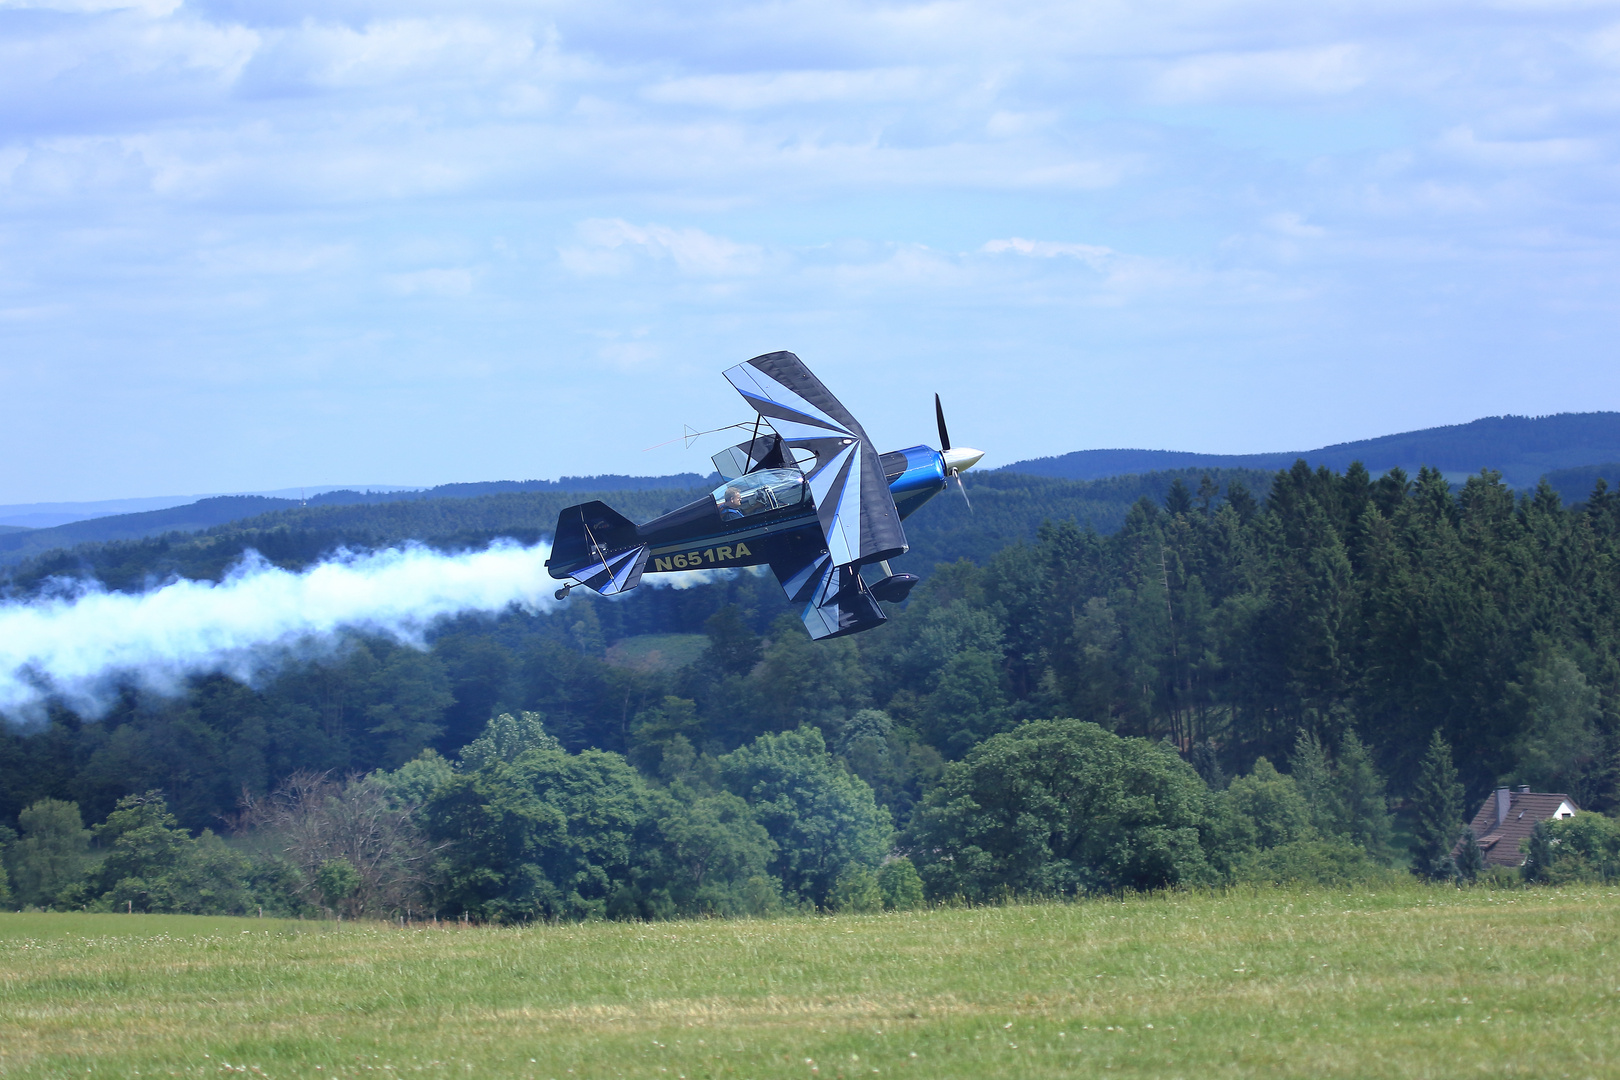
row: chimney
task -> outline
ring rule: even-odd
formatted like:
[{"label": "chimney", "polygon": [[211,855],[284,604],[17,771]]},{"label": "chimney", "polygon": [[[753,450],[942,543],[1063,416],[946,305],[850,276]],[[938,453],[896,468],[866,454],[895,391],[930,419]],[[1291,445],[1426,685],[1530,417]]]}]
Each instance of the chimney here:
[{"label": "chimney", "polygon": [[1506,787],[1497,788],[1495,793],[1496,805],[1496,820],[1499,827],[1506,819],[1511,805],[1511,790]]},{"label": "chimney", "polygon": [[1516,788],[1518,793],[1527,794],[1531,792],[1531,787],[1528,785],[1522,785]]}]

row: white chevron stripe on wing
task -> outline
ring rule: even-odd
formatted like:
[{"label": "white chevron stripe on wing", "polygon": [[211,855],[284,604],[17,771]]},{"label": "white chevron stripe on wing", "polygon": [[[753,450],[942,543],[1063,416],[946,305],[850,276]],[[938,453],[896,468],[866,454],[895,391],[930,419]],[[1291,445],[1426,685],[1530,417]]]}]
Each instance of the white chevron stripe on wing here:
[{"label": "white chevron stripe on wing", "polygon": [[821,410],[807,401],[796,392],[747,363],[725,370],[724,375],[745,398],[758,398],[781,406],[840,431],[845,431],[844,427]]},{"label": "white chevron stripe on wing", "polygon": [[[861,471],[862,447],[858,441],[852,447],[847,473],[840,497],[840,503],[833,521],[834,528],[838,529],[847,550],[846,556],[837,560],[840,564],[857,561],[862,555],[861,502]],[[829,536],[829,552],[835,542]]]},{"label": "white chevron stripe on wing", "polygon": [[[854,561],[860,557],[859,531],[860,496],[858,471],[851,467],[859,464],[859,442],[852,442],[826,459],[818,460],[818,468],[807,478],[829,545],[828,550],[835,565]],[[851,545],[851,523],[855,542]],[[853,522],[847,519],[852,512]]]}]

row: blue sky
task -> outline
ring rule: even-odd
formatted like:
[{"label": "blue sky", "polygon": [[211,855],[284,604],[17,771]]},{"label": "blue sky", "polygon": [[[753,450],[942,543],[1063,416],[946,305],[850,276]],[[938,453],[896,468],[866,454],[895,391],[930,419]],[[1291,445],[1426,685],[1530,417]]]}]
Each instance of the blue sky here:
[{"label": "blue sky", "polygon": [[931,393],[943,394],[956,440],[989,450],[986,466],[1081,448],[1128,446],[1226,452],[1296,449],[1495,414],[1618,409],[1620,3],[846,3],[336,3],[0,2],[0,503],[264,489],[336,483],[417,484],[590,473],[702,471],[721,440],[641,450],[682,431],[745,418],[720,369],[774,348],[798,351],[886,447],[933,440]]}]

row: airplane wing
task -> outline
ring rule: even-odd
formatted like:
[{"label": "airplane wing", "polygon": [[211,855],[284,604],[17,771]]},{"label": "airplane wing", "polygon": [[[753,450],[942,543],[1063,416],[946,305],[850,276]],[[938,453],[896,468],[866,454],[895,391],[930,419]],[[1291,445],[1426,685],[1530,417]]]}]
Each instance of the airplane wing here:
[{"label": "airplane wing", "polygon": [[818,553],[772,560],[771,567],[791,601],[799,605],[801,617],[812,639],[824,639],[863,631],[886,621],[886,617],[863,581],[857,566],[834,564],[828,554]]},{"label": "airplane wing", "polygon": [[807,475],[832,566],[872,562],[902,554],[909,548],[877,452],[857,421],[792,352],[777,352],[759,356],[725,371],[726,378],[790,448],[809,450],[816,458]]}]

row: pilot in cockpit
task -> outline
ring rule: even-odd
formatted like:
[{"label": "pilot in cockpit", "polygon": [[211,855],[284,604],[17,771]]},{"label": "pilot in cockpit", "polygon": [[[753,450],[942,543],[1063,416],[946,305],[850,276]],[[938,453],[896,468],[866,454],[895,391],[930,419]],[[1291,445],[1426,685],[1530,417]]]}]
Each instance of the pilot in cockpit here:
[{"label": "pilot in cockpit", "polygon": [[724,500],[720,508],[723,517],[727,519],[741,518],[745,515],[742,506],[742,492],[737,486],[729,486],[726,490]]}]

